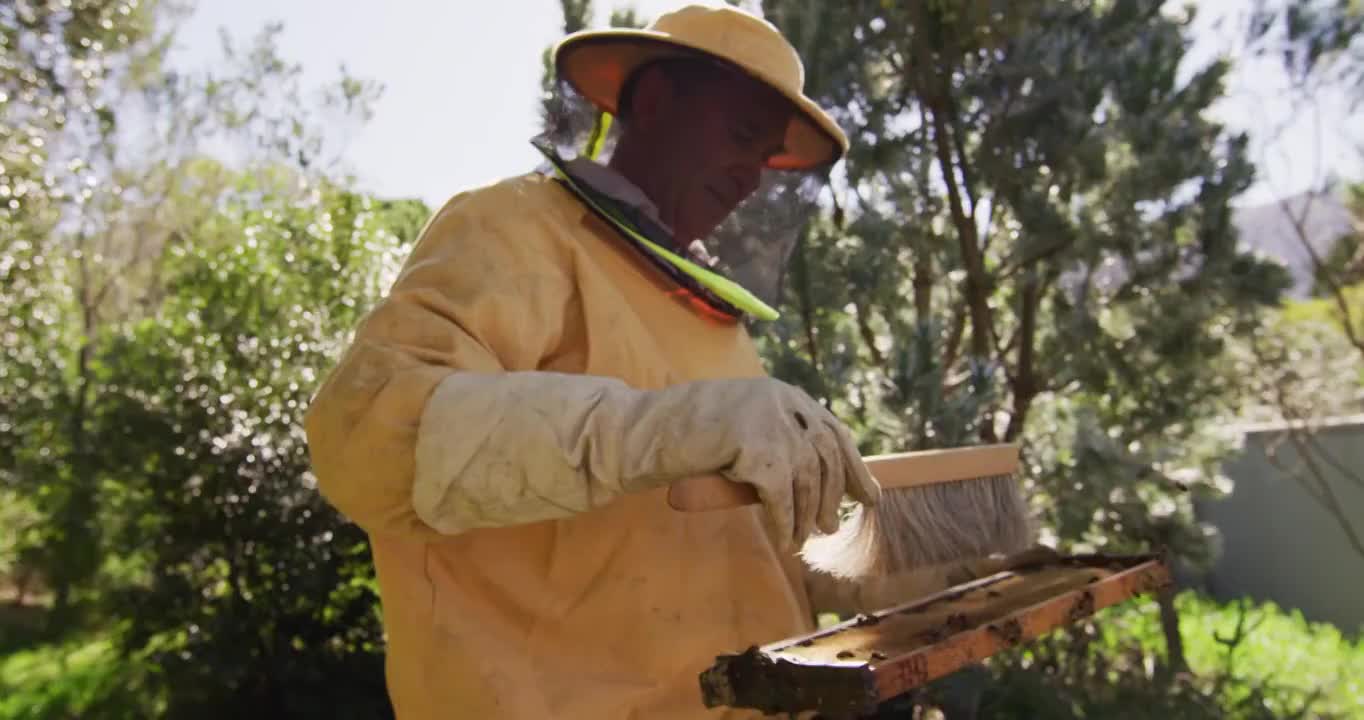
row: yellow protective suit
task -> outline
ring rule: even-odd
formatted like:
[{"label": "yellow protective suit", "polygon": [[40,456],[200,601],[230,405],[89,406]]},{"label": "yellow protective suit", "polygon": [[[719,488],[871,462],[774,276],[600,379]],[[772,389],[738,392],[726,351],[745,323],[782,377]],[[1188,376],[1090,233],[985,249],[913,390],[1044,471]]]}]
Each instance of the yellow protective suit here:
[{"label": "yellow protective suit", "polygon": [[392,292],[367,318],[309,410],[306,428],[321,493],[371,535],[389,644],[387,666],[390,695],[400,720],[436,718],[553,718],[566,719],[748,717],[752,714],[703,708],[697,676],[717,655],[812,630],[813,617],[799,561],[775,548],[756,507],[690,515],[669,509],[664,487],[622,495],[592,510],[531,523],[444,533],[424,522],[413,508],[414,455],[428,401],[450,373],[538,370],[619,378],[632,388],[659,389],[698,379],[762,376],[764,370],[744,327],[707,320],[673,295],[675,289],[564,188],[548,178],[532,173],[455,197],[430,221]]}]

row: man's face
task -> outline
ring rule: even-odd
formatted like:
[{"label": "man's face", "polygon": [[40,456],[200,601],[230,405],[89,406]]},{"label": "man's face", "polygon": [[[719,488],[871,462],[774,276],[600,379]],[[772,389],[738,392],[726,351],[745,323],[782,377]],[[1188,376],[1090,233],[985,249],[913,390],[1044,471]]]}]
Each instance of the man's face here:
[{"label": "man's face", "polygon": [[642,84],[638,119],[652,163],[648,192],[660,209],[663,221],[671,225],[679,241],[685,243],[708,235],[758,188],[767,159],[781,150],[792,108],[784,98],[757,82],[739,74],[726,72],[707,73],[703,81],[684,74],[679,82],[690,84],[679,88],[671,78],[656,72]]}]

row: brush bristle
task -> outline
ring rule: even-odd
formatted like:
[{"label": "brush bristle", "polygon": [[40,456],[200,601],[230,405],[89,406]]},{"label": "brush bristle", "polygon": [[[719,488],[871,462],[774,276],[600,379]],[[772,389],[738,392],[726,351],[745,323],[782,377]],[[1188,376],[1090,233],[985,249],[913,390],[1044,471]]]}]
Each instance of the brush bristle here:
[{"label": "brush bristle", "polygon": [[812,537],[802,549],[802,558],[811,568],[842,578],[853,579],[888,575],[968,559],[983,558],[996,553],[1011,554],[1032,545],[1034,528],[1016,478],[1008,474],[964,481],[885,490],[872,513],[860,505],[833,535]]}]

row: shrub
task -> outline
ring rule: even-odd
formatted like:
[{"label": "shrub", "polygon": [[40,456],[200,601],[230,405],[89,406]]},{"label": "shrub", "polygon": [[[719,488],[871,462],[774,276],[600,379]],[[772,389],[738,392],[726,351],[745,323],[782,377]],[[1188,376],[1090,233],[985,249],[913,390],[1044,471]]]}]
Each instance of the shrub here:
[{"label": "shrub", "polygon": [[1287,612],[1273,604],[1244,601],[1223,604],[1188,591],[1176,600],[1190,674],[1171,673],[1155,602],[1134,602],[1103,610],[1090,620],[994,658],[989,664],[994,679],[985,695],[982,717],[1119,718],[1127,717],[1208,718],[1361,717],[1364,704],[1364,639],[1349,639],[1333,626],[1306,621],[1298,611]]}]

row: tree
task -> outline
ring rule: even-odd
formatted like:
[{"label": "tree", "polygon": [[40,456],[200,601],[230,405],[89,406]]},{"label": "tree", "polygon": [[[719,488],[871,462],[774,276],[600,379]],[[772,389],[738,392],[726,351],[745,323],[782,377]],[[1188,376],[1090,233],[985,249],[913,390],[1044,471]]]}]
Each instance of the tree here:
[{"label": "tree", "polygon": [[[1191,495],[1223,487],[1217,463],[1229,447],[1207,426],[1237,400],[1241,379],[1219,365],[1230,341],[1253,333],[1288,282],[1282,268],[1238,250],[1230,205],[1254,177],[1244,138],[1209,120],[1205,111],[1221,95],[1228,64],[1221,60],[1181,78],[1192,17],[1161,2],[813,3],[771,0],[762,9],[796,46],[806,64],[806,90],[833,112],[855,143],[849,158],[831,173],[821,212],[804,230],[794,251],[780,321],[761,329],[760,346],[774,374],[803,386],[857,426],[864,453],[1006,441],[1024,444],[1026,484],[1053,540],[1066,549],[1169,550],[1176,559],[1196,563],[1207,559],[1208,533],[1194,519]],[[1172,596],[1162,600],[1173,652],[1180,646]]]},{"label": "tree", "polygon": [[[1310,259],[1313,272],[1312,294],[1319,299],[1287,308],[1270,330],[1250,340],[1241,370],[1253,379],[1249,402],[1257,416],[1281,427],[1267,448],[1269,458],[1287,478],[1291,478],[1336,521],[1346,541],[1364,560],[1364,527],[1340,502],[1336,483],[1364,484],[1364,475],[1340,462],[1318,441],[1319,428],[1332,417],[1359,411],[1360,403],[1358,367],[1364,359],[1364,256],[1361,252],[1364,222],[1364,188],[1356,183],[1342,192],[1356,227],[1322,248],[1308,230],[1313,213],[1320,212],[1322,203],[1308,201],[1296,207],[1286,199],[1278,203],[1290,228],[1291,237]],[[1342,95],[1352,111],[1364,98],[1364,6],[1348,0],[1312,0],[1288,3],[1256,0],[1245,30],[1247,46],[1257,55],[1277,56],[1290,81],[1290,91],[1296,104],[1311,106],[1319,95]],[[1335,178],[1326,178],[1314,195],[1339,193]],[[1359,138],[1337,136],[1320,139],[1319,144],[1339,147]],[[1289,448],[1297,459],[1291,464],[1282,460],[1278,448]],[[1364,158],[1364,146],[1353,149]]]},{"label": "tree", "polygon": [[[8,307],[0,346],[0,484],[7,517],[25,523],[2,563],[23,574],[34,568],[54,588],[53,633],[108,632],[118,641],[125,687],[139,687],[139,708],[110,704],[67,708],[71,714],[342,715],[386,715],[376,594],[363,536],[316,497],[310,486],[300,414],[326,366],[361,312],[394,274],[397,254],[416,234],[429,211],[417,201],[382,201],[353,192],[330,133],[367,114],[378,87],[345,73],[311,100],[297,67],[282,59],[274,45],[281,27],[270,26],[242,51],[224,37],[225,60],[208,73],[184,72],[163,63],[178,8],[166,3],[76,1],[0,8],[0,40],[9,51],[0,56],[0,187],[6,199],[0,210],[0,299]],[[212,156],[226,142],[236,165]]]},{"label": "tree", "polygon": [[145,656],[157,669],[155,691],[166,697],[169,715],[224,717],[282,713],[294,717],[378,717],[390,714],[382,678],[383,636],[367,542],[361,530],[342,520],[315,491],[301,420],[308,401],[344,339],[395,273],[408,234],[417,206],[377,202],[322,181],[299,190],[295,173],[286,171],[245,174],[219,198],[219,212],[191,232],[196,241],[177,251],[166,270],[167,298],[154,316],[119,329],[104,347],[100,416],[97,431],[104,471],[120,516],[137,519],[117,527],[117,546],[125,548],[132,581],[118,591],[111,613],[126,622],[122,639],[129,656]]},{"label": "tree", "polygon": [[[1364,183],[1349,188],[1349,207],[1355,219],[1356,230],[1339,237],[1321,262],[1321,267],[1316,270],[1312,292],[1314,296],[1328,298],[1340,304],[1338,292],[1342,295],[1348,293],[1346,289],[1364,284]],[[1361,330],[1342,319],[1342,328],[1347,336],[1364,334]],[[1352,299],[1347,297],[1344,303],[1348,311],[1352,307]]]},{"label": "tree", "polygon": [[25,501],[37,506],[14,551],[42,567],[55,592],[54,625],[68,622],[73,589],[98,569],[99,539],[92,526],[95,490],[90,479],[88,423],[91,403],[91,340],[114,276],[100,271],[108,249],[91,244],[87,212],[98,212],[101,199],[121,193],[116,183],[102,188],[94,166],[105,155],[92,151],[115,130],[110,102],[124,74],[154,64],[164,46],[154,22],[160,5],[129,0],[85,0],[69,3],[19,3],[0,11],[0,152],[0,238],[0,301],[7,309],[7,325],[0,344],[0,480],[11,502]]},{"label": "tree", "polygon": [[[1316,95],[1326,92],[1340,92],[1346,96],[1352,109],[1364,100],[1364,6],[1350,0],[1309,0],[1297,2],[1272,2],[1268,0],[1255,0],[1244,31],[1248,49],[1256,55],[1277,55],[1291,83],[1290,89],[1296,102],[1310,105]],[[1361,259],[1358,229],[1333,243],[1329,253],[1322,253],[1306,230],[1307,216],[1315,210],[1310,202],[1297,211],[1285,200],[1280,206],[1292,226],[1295,238],[1311,258],[1314,274],[1314,295],[1329,297],[1334,303],[1340,331],[1364,355],[1363,323],[1348,295],[1348,288],[1359,278]],[[1357,187],[1346,189],[1347,200],[1356,218],[1364,217],[1364,192]],[[1347,141],[1351,138],[1331,138],[1332,145]],[[1329,192],[1334,182],[1328,180],[1323,191]],[[1364,153],[1364,147],[1357,147],[1355,152]]]},{"label": "tree", "polygon": [[[1207,559],[1207,533],[1194,519],[1191,495],[1220,487],[1217,462],[1228,448],[1206,425],[1236,399],[1238,378],[1220,372],[1228,341],[1252,333],[1288,282],[1280,267],[1237,250],[1230,203],[1253,178],[1244,140],[1208,120],[1204,112],[1220,95],[1227,64],[1216,62],[1181,82],[1177,74],[1187,43],[1189,18],[1159,2],[1086,3],[838,4],[768,2],[766,13],[794,39],[809,67],[808,85],[824,105],[835,107],[856,145],[828,211],[797,251],[786,306],[795,311],[768,332],[764,346],[778,373],[804,385],[861,424],[866,451],[887,451],[1006,440],[1023,442],[1028,489],[1054,541],[1065,549],[1169,550],[1175,559],[1197,563]],[[1161,602],[1173,654],[1181,647],[1172,595]]]},{"label": "tree", "polygon": [[[1364,562],[1364,523],[1340,498],[1345,485],[1364,486],[1364,473],[1342,461],[1320,439],[1319,433],[1334,420],[1358,414],[1364,407],[1364,297],[1364,283],[1349,281],[1359,248],[1357,232],[1340,237],[1330,255],[1318,259],[1317,297],[1288,303],[1273,316],[1271,323],[1236,347],[1234,371],[1250,379],[1244,417],[1270,426],[1265,455],[1285,479],[1295,483],[1333,519],[1348,544]],[[1354,215],[1364,219],[1364,205],[1359,204],[1360,191],[1355,189]],[[1294,233],[1301,241],[1305,235],[1302,221],[1292,223]]]},{"label": "tree", "polygon": [[1364,99],[1364,48],[1360,33],[1364,26],[1364,7],[1351,0],[1254,0],[1246,20],[1245,35],[1248,49],[1257,56],[1273,55],[1278,57],[1295,88],[1307,94],[1329,85],[1342,86],[1359,99]]},{"label": "tree", "polygon": [[[818,47],[801,48],[820,65],[809,73],[818,96],[845,111],[851,134],[863,141],[847,162],[847,183],[831,215],[813,229],[804,256],[811,299],[794,283],[790,305],[820,308],[812,323],[803,312],[773,330],[776,357],[808,363],[833,388],[854,388],[834,401],[855,417],[869,417],[870,443],[879,448],[1018,439],[1042,453],[1048,428],[1027,432],[1038,402],[1089,417],[1073,448],[1051,448],[1039,478],[1055,524],[1070,540],[1135,537],[1142,528],[1111,516],[1095,521],[1091,510],[1109,504],[1108,489],[1146,485],[1163,496],[1179,485],[1167,477],[1179,464],[1166,456],[1196,434],[1192,420],[1215,409],[1230,389],[1213,374],[1224,336],[1247,332],[1285,283],[1280,269],[1236,250],[1228,204],[1252,177],[1241,137],[1232,136],[1200,114],[1218,95],[1225,65],[1215,63],[1179,86],[1173,72],[1184,52],[1185,21],[1165,15],[1160,3],[978,5],[953,13],[926,5],[887,12],[865,5],[813,10],[801,4],[768,4],[769,15],[799,39],[809,26],[826,29]],[[1078,497],[1073,473],[1095,470],[1082,456],[1095,450],[1095,431],[1116,449],[1103,462],[1131,467],[1095,496],[1094,477]],[[1149,501],[1138,501],[1125,521],[1138,522]],[[849,384],[837,372],[855,367]]]},{"label": "tree", "polygon": [[[546,47],[542,53],[542,74],[540,98],[540,116],[543,137],[564,152],[575,155],[584,152],[590,138],[597,134],[602,136],[604,151],[608,153],[614,137],[609,128],[600,125],[600,115],[591,103],[577,94],[567,83],[556,75],[553,58],[553,47]],[[561,0],[562,26],[565,35],[585,30],[590,26],[595,9],[591,0]],[[608,25],[612,27],[639,28],[644,24],[634,11],[629,9],[611,11]]]},{"label": "tree", "polygon": [[182,7],[164,2],[90,1],[19,5],[4,15],[5,43],[17,51],[6,55],[0,169],[11,196],[6,213],[5,290],[15,309],[3,348],[15,380],[4,387],[3,413],[14,419],[0,422],[8,485],[41,507],[23,550],[37,555],[56,592],[55,626],[65,624],[73,593],[99,570],[100,545],[89,420],[98,400],[94,361],[104,329],[148,315],[162,298],[157,273],[167,251],[185,238],[182,230],[214,212],[213,199],[227,181],[222,173],[189,176],[202,149],[216,140],[235,144],[246,162],[283,159],[300,167],[324,166],[324,144],[313,118],[332,108],[364,116],[376,88],[347,75],[324,96],[322,108],[281,98],[302,96],[298,68],[283,61],[273,49],[278,27],[268,28],[243,55],[225,41],[226,59],[219,74],[178,73],[163,64]]}]

